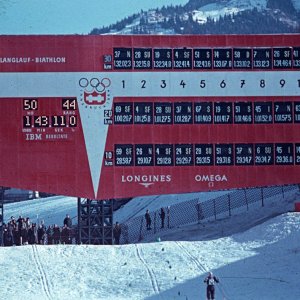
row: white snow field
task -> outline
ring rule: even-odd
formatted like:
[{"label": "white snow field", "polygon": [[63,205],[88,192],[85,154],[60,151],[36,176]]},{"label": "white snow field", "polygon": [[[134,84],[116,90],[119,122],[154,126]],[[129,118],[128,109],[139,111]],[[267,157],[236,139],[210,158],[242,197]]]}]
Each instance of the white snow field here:
[{"label": "white snow field", "polygon": [[[51,299],[56,300],[71,299],[75,300],[80,299],[132,300],[137,299],[153,300],[160,299],[177,299],[187,300],[206,299],[205,292],[206,287],[203,281],[208,271],[212,271],[221,280],[216,289],[216,300],[259,300],[300,299],[300,213],[292,212],[296,195],[291,195],[280,201],[269,202],[268,206],[251,210],[222,220],[177,228],[161,236],[161,242],[156,242],[154,237],[147,242],[136,244],[111,246],[73,245],[41,245],[0,248],[0,299]],[[76,215],[76,198],[60,197],[47,198],[5,205],[4,211],[6,219],[19,215],[37,217],[38,221],[44,219],[46,224],[56,223],[61,225],[65,214]],[[131,216],[135,201],[129,204],[127,213]],[[127,204],[122,209],[122,215],[124,219]],[[144,208],[147,209],[147,199],[144,198]],[[153,201],[148,199],[152,208],[154,208]]]}]

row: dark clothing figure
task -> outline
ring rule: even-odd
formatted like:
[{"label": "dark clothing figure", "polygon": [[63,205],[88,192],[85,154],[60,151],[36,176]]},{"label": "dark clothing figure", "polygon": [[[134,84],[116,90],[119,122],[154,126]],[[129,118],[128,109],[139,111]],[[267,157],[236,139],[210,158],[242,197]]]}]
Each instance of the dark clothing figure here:
[{"label": "dark clothing figure", "polygon": [[151,230],[151,217],[148,209],[145,214],[146,224],[146,226],[147,230]]},{"label": "dark clothing figure", "polygon": [[219,283],[219,279],[212,274],[214,273],[209,272],[209,275],[205,278],[204,283],[208,284],[207,285],[206,296],[207,294],[207,300],[214,300],[215,298],[215,283]]},{"label": "dark clothing figure", "polygon": [[52,245],[53,243],[53,230],[52,226],[48,226],[46,233],[47,233],[48,245]]},{"label": "dark clothing figure", "polygon": [[28,232],[28,243],[31,244],[31,245],[36,243],[35,230],[35,225],[33,225],[29,227]]},{"label": "dark clothing figure", "polygon": [[72,227],[72,220],[69,215],[66,215],[66,216],[63,222],[64,226],[68,226],[66,227],[70,228]]},{"label": "dark clothing figure", "polygon": [[119,245],[120,244],[121,228],[120,224],[117,221],[113,229],[113,235],[115,244]]},{"label": "dark clothing figure", "polygon": [[65,225],[62,230],[61,233],[61,238],[62,244],[70,244],[70,229],[66,226],[68,225]]},{"label": "dark clothing figure", "polygon": [[46,232],[44,227],[41,224],[38,229],[38,233],[37,231],[38,237],[38,243],[40,244],[44,244],[45,242],[45,236]]},{"label": "dark clothing figure", "polygon": [[8,229],[9,228],[5,227],[3,233],[3,245],[6,246],[11,246],[13,245],[12,236],[9,235]]},{"label": "dark clothing figure", "polygon": [[20,230],[19,232],[18,227],[17,227],[13,229],[15,230],[13,232],[14,241],[16,246],[20,246],[21,245],[20,242]]},{"label": "dark clothing figure", "polygon": [[159,214],[159,215],[161,219],[161,228],[164,228],[165,212],[163,208],[162,207]]},{"label": "dark clothing figure", "polygon": [[22,226],[20,232],[20,244],[23,245],[27,245],[28,243],[28,231],[26,225],[25,221],[24,223],[23,221]]},{"label": "dark clothing figure", "polygon": [[53,240],[54,244],[59,244],[60,242],[60,233],[61,235],[60,230],[60,229],[56,224],[53,229]]}]

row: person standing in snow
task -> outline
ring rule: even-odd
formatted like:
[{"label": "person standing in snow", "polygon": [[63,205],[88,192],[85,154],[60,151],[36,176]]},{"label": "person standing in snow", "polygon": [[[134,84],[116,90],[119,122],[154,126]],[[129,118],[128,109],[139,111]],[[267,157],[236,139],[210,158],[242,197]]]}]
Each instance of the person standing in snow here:
[{"label": "person standing in snow", "polygon": [[68,227],[69,228],[73,227],[72,226],[72,220],[69,215],[70,214],[67,214],[63,222],[63,225]]},{"label": "person standing in snow", "polygon": [[113,229],[113,234],[114,240],[116,245],[119,245],[120,244],[121,228],[120,224],[117,221]]},{"label": "person standing in snow", "polygon": [[208,276],[204,279],[204,283],[208,284],[207,285],[206,293],[207,295],[207,300],[214,300],[215,298],[215,286],[214,288],[215,283],[219,283],[219,279],[218,278],[214,276],[212,272],[209,272]]},{"label": "person standing in snow", "polygon": [[164,228],[165,213],[164,209],[162,207],[159,214],[159,215],[161,219],[161,229]]},{"label": "person standing in snow", "polygon": [[146,224],[146,226],[147,230],[151,230],[151,217],[148,209],[145,214]]}]

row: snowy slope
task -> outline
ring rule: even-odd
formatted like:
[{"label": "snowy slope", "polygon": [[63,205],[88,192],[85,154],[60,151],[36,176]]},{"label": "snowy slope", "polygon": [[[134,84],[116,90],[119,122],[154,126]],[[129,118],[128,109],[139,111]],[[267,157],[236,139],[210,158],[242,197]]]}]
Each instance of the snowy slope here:
[{"label": "snowy slope", "polygon": [[[291,299],[298,299],[300,292],[298,281],[300,269],[300,214],[291,212],[277,215],[281,212],[291,210],[293,206],[293,201],[297,196],[293,194],[281,201],[270,201],[268,206],[247,212],[215,222],[183,227],[161,236],[162,242],[153,242],[138,244],[115,246],[58,245],[54,246],[28,246],[5,248],[0,248],[0,299],[53,299],[58,300],[71,299],[142,300],[177,299],[188,300],[205,299],[205,286],[203,282],[205,276],[210,269],[219,277],[221,282],[217,287],[217,299],[260,300],[286,299],[287,290]],[[53,197],[46,200],[35,200],[5,205],[5,217],[21,214],[34,216],[38,211],[39,216],[48,217],[45,223],[61,223],[66,213],[76,214],[76,198]],[[124,206],[122,214],[130,216],[130,211],[140,209],[137,201]],[[145,208],[150,207],[156,209],[161,205],[160,201],[151,201],[143,199]]]},{"label": "snowy slope", "polygon": [[207,18],[212,18],[210,19],[218,20],[221,16],[235,14],[242,11],[252,9],[255,7],[259,10],[266,9],[267,0],[230,0],[232,1],[221,2],[217,2],[206,5],[201,7],[193,12],[193,19],[199,23],[205,23],[207,20]]}]

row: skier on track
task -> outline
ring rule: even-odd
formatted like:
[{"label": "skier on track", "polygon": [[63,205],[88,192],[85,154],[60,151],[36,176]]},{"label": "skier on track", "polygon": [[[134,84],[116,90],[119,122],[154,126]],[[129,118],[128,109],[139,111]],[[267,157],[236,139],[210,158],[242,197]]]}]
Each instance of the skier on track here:
[{"label": "skier on track", "polygon": [[215,283],[219,283],[219,279],[218,278],[214,276],[212,272],[209,272],[208,276],[205,278],[204,283],[208,284],[207,285],[207,289],[206,292],[207,296],[207,300],[214,300],[215,298],[215,286],[214,288]]}]

